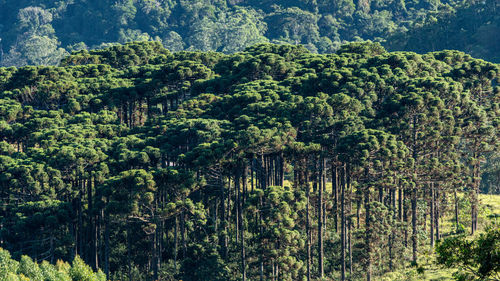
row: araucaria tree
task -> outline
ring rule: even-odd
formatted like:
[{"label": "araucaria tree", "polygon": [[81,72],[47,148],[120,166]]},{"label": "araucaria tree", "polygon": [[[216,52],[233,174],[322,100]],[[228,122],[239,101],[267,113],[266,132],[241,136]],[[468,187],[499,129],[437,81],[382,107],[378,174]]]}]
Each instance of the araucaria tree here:
[{"label": "araucaria tree", "polygon": [[[500,90],[497,84],[500,67],[450,50],[422,55],[405,52],[388,53],[377,43],[354,43],[341,47],[336,54],[316,55],[301,46],[262,44],[231,55],[211,52],[170,52],[157,43],[130,43],[96,51],[78,51],[65,58],[59,67],[0,68],[0,178],[1,222],[0,245],[17,258],[24,254],[38,261],[72,260],[77,254],[95,270],[100,269],[112,280],[315,280],[323,278],[376,280],[378,276],[410,262],[418,263],[422,247],[441,238],[440,218],[452,211],[458,224],[469,224],[471,234],[478,228],[478,194],[483,163],[493,158],[499,144]],[[472,208],[460,210],[456,194],[463,191]],[[469,219],[458,215],[467,212]]]}]

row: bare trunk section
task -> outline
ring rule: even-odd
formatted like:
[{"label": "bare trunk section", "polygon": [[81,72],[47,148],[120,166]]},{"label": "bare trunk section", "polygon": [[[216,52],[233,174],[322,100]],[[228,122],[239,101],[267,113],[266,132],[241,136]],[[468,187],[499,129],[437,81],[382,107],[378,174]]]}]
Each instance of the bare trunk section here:
[{"label": "bare trunk section", "polygon": [[434,209],[435,203],[435,198],[434,185],[432,182],[430,185],[430,244],[433,249],[434,245],[434,226],[435,222],[434,217],[435,213]]},{"label": "bare trunk section", "polygon": [[345,205],[345,199],[346,169],[345,164],[344,164],[341,170],[341,197],[340,201],[341,211],[340,215],[341,219],[341,280],[344,281],[346,280],[346,263],[345,259],[346,249],[346,228]]},{"label": "bare trunk section", "polygon": [[318,234],[318,269],[320,278],[324,278],[324,273],[323,250],[323,174],[324,168],[323,170],[324,165],[323,160],[321,155],[319,166],[319,172],[318,179],[319,177],[318,184],[319,182],[318,191]]},{"label": "bare trunk section", "polygon": [[366,265],[366,279],[367,281],[371,281],[372,275],[372,263],[371,250],[372,252],[371,245],[371,233],[370,212],[370,193],[369,186],[365,192],[365,211],[366,215],[365,220],[365,249],[367,258]]}]

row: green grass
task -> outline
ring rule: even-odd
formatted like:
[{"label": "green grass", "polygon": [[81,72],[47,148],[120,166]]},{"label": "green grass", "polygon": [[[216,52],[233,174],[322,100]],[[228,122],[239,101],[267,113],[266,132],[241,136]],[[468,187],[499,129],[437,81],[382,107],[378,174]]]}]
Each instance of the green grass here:
[{"label": "green grass", "polygon": [[481,194],[479,197],[481,205],[483,206],[485,214],[489,219],[495,221],[495,219],[500,222],[500,195],[493,195]]},{"label": "green grass", "polygon": [[[418,268],[409,266],[408,267],[395,272],[390,272],[376,280],[387,281],[454,281],[453,274],[456,270],[442,267],[436,264],[434,255],[431,252],[429,248],[422,251],[427,253],[420,256]],[[479,217],[480,225],[480,229],[482,229],[490,223],[500,223],[500,195],[491,195],[481,194],[479,197],[481,207]],[[454,231],[451,229],[453,218],[451,217],[445,217],[442,224],[444,233],[450,233]],[[466,217],[469,215],[463,213],[461,217]],[[467,230],[468,225],[465,226]],[[465,212],[463,209],[461,212]]]}]

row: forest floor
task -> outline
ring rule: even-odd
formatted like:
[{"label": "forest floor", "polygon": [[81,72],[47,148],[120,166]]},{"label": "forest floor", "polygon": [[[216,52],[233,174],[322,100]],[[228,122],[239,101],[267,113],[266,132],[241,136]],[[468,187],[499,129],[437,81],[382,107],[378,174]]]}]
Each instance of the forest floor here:
[{"label": "forest floor", "polygon": [[[411,267],[409,264],[408,267],[395,272],[391,272],[384,275],[380,280],[385,281],[454,281],[453,274],[456,270],[454,269],[448,269],[440,266],[435,263],[435,257],[431,252],[429,246],[428,249],[422,249],[423,254],[419,260],[419,264],[418,267]],[[481,206],[480,217],[480,227],[484,229],[488,225],[492,223],[496,224],[500,222],[500,195],[481,194],[479,197]],[[445,217],[442,224],[443,228],[443,236],[453,232],[452,227],[454,218],[449,217]],[[460,217],[464,217],[468,214],[464,214]]]}]

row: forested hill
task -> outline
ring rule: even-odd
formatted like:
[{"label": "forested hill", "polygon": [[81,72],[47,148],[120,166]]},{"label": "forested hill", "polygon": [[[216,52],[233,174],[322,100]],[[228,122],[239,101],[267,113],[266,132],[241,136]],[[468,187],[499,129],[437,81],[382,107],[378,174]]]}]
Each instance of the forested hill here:
[{"label": "forested hill", "polygon": [[443,215],[453,216],[454,229],[474,233],[478,228],[478,194],[485,159],[498,152],[500,104],[499,66],[453,50],[422,55],[406,52],[388,53],[378,44],[359,43],[342,46],[337,54],[317,55],[300,46],[261,44],[232,55],[212,52],[168,52],[158,42],[128,44],[97,51],[82,51],[65,58],[59,67],[0,68],[0,173],[1,227],[0,245],[17,258],[24,253],[37,260],[70,260],[77,254],[95,269],[100,268],[115,280],[143,280],[161,276],[162,280],[220,280],[263,279],[297,280],[305,276],[373,278],[419,258],[422,250],[441,236]]},{"label": "forested hill", "polygon": [[459,49],[484,59],[498,61],[498,40],[488,40],[499,36],[498,0],[473,1],[439,0],[286,0],[216,0],[212,1],[202,0],[85,0],[48,1],[44,0],[0,0],[0,66],[42,65],[56,65],[59,60],[75,50],[101,48],[111,44],[135,41],[154,40],[160,42],[171,51],[187,50],[216,51],[233,54],[257,43],[269,42],[278,43],[303,44],[312,52],[329,53],[337,51],[341,44],[350,41],[368,40],[379,41],[388,40],[386,44],[393,50],[411,50],[425,52],[446,49]]},{"label": "forested hill", "polygon": [[500,34],[500,1],[492,0],[487,0],[469,3],[458,8],[429,13],[427,17],[421,21],[414,23],[412,27],[406,32],[398,32],[388,37],[384,44],[388,49],[395,50],[403,50],[420,52],[424,52],[448,49],[457,49],[468,53],[475,57],[479,57],[494,62],[500,62],[500,40],[497,39]]}]

